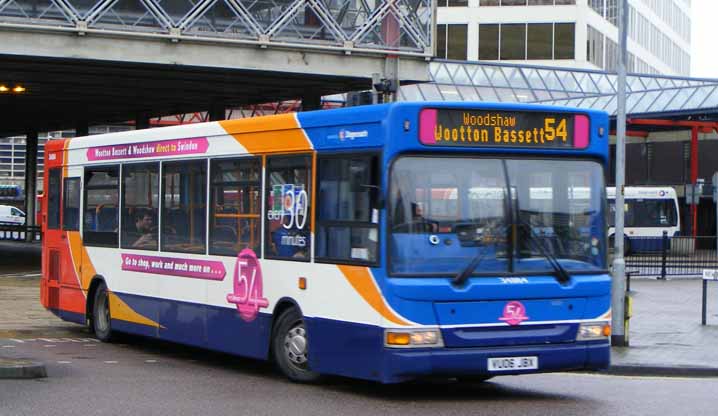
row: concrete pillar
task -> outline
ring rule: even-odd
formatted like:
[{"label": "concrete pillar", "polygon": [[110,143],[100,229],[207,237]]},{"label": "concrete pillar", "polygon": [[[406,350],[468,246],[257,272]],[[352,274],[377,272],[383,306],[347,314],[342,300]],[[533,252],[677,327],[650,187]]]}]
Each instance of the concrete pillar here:
[{"label": "concrete pillar", "polygon": [[[26,136],[25,176],[25,197],[26,219],[26,226],[35,226],[35,211],[37,172],[38,135],[37,131],[29,131]],[[28,242],[34,241],[34,233],[27,232],[26,237]]]},{"label": "concrete pillar", "polygon": [[137,130],[150,128],[150,116],[145,112],[139,112],[136,114],[135,123],[135,129]]},{"label": "concrete pillar", "polygon": [[226,108],[223,102],[216,101],[211,103],[208,113],[209,121],[220,121],[226,119]]},{"label": "concrete pillar", "polygon": [[302,96],[302,111],[306,111],[319,110],[321,109],[321,96],[317,94],[309,94],[309,93]]}]

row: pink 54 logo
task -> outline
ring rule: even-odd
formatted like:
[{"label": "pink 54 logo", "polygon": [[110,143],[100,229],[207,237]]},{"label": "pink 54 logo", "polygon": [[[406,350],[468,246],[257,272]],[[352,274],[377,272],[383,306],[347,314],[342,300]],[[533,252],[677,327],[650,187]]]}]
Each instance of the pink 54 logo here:
[{"label": "pink 54 logo", "polygon": [[504,321],[513,326],[518,325],[525,320],[530,318],[525,314],[526,310],[524,306],[521,302],[517,301],[509,301],[504,307],[503,312],[503,316],[498,319]]},{"label": "pink 54 logo", "polygon": [[257,316],[260,308],[264,308],[268,307],[268,300],[263,297],[263,281],[261,268],[256,255],[251,249],[244,249],[238,255],[235,266],[234,272],[233,293],[227,295],[227,301],[236,305],[240,316],[244,321],[249,322],[253,321]]}]

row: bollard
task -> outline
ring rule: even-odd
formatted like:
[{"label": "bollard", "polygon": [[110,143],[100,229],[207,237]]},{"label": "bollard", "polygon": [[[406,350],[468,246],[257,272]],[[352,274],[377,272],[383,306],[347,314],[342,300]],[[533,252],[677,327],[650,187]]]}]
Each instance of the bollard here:
[{"label": "bollard", "polygon": [[662,239],[661,262],[661,275],[658,279],[665,280],[666,278],[666,266],[667,258],[668,244],[668,240],[667,231],[663,231]]}]

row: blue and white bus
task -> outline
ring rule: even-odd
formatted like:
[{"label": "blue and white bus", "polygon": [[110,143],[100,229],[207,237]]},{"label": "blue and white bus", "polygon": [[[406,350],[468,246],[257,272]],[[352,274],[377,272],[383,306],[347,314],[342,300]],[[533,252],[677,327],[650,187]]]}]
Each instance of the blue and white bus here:
[{"label": "blue and white bus", "polygon": [[[678,201],[675,188],[667,186],[660,187],[624,187],[624,253],[628,254],[636,252],[657,251],[663,246],[661,241],[664,231],[669,238],[678,235],[681,229]],[[615,187],[608,187],[607,192],[609,211],[609,227],[608,234],[610,243],[612,247],[615,230],[614,226],[615,218]]]},{"label": "blue and white bus", "polygon": [[46,146],[43,255],[42,304],[63,319],[89,325],[99,339],[110,342],[117,331],[138,334],[276,362],[283,374],[296,381],[314,380],[323,373],[393,383],[432,375],[477,380],[499,375],[607,368],[610,357],[610,278],[607,268],[604,173],[608,160],[608,114],[556,107],[474,103],[419,103],[368,106],[162,128],[50,141]]}]

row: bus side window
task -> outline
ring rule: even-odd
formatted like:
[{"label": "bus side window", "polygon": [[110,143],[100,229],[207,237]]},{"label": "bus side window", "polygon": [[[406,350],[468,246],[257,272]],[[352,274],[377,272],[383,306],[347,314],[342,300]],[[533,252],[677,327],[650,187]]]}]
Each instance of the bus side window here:
[{"label": "bus side window", "polygon": [[80,211],[80,200],[81,190],[80,177],[75,178],[68,178],[64,179],[63,208],[62,216],[63,230],[68,231],[79,231]]},{"label": "bus side window", "polygon": [[83,221],[83,241],[86,245],[97,246],[117,247],[119,218],[118,213],[119,189],[119,166],[110,166],[86,168],[84,185],[85,193]]},{"label": "bus side window", "polygon": [[157,250],[158,244],[159,185],[159,163],[154,163],[135,164],[123,165],[122,180],[122,197],[121,202],[122,218],[121,247],[130,249],[147,250]]},{"label": "bus side window", "polygon": [[204,254],[206,249],[206,208],[207,186],[207,160],[191,160],[178,162],[163,162],[162,167],[162,208],[161,251]]},{"label": "bus side window", "polygon": [[318,260],[335,263],[376,263],[378,250],[378,210],[377,203],[379,192],[378,156],[370,155],[344,155],[320,157],[318,161],[316,256]]},{"label": "bus side window", "polygon": [[308,155],[290,156],[276,156],[267,158],[265,225],[265,257],[292,260],[306,261],[310,260],[311,236],[311,203],[312,158]]},{"label": "bus side window", "polygon": [[210,239],[209,248],[209,254],[235,256],[244,249],[252,249],[259,257],[260,239],[261,181],[261,159],[254,157],[246,157],[238,159],[217,159],[211,161]]},{"label": "bus side window", "polygon": [[60,229],[60,216],[61,194],[61,168],[54,168],[49,171],[47,219],[47,229]]}]

